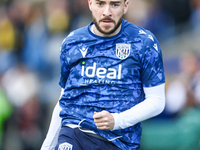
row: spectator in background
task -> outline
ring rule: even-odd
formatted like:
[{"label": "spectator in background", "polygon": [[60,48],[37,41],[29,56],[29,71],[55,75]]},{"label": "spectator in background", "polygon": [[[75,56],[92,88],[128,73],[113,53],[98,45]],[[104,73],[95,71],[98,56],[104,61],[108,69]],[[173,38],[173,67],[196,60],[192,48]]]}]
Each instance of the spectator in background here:
[{"label": "spectator in background", "polygon": [[14,65],[15,65],[16,59],[15,50],[16,36],[14,26],[6,12],[6,7],[0,7],[0,58],[1,62],[0,69],[0,73],[2,73],[6,71],[9,68]]},{"label": "spectator in background", "polygon": [[44,3],[44,12],[46,27],[45,40],[43,40],[44,44],[42,57],[44,62],[44,68],[42,69],[42,73],[39,77],[40,82],[40,86],[39,95],[41,100],[40,102],[44,104],[44,109],[48,107],[45,106],[50,106],[50,108],[52,103],[54,106],[55,100],[59,95],[60,91],[60,87],[57,83],[59,79],[60,66],[60,62],[58,58],[60,53],[60,45],[66,36],[68,32],[71,21],[71,15],[69,12],[70,5],[70,1],[62,0],[49,0]]},{"label": "spectator in background", "polygon": [[163,1],[157,0],[150,0],[149,5],[152,7],[149,7],[149,11],[147,12],[147,16],[145,20],[144,26],[148,29],[152,31],[158,38],[160,41],[164,41],[169,39],[173,37],[175,34],[175,22],[173,17],[167,10],[163,9],[162,2]]},{"label": "spectator in background", "polygon": [[4,135],[5,125],[5,121],[7,121],[7,120],[11,115],[12,111],[12,107],[6,96],[4,89],[1,87],[1,83],[0,85],[0,149],[1,149],[3,141],[2,140],[2,136]]},{"label": "spectator in background", "polygon": [[25,69],[24,65],[21,64],[16,67],[11,68],[3,74],[1,80],[1,84],[4,89],[8,99],[13,108],[13,113],[7,124],[5,132],[6,134],[4,137],[3,149],[6,150],[14,149],[19,150],[34,150],[39,148],[38,145],[40,145],[42,134],[40,118],[40,105],[39,100],[37,96],[38,84],[38,80],[35,74]]},{"label": "spectator in background", "polygon": [[[143,5],[144,10],[140,11],[139,12],[140,16],[136,13],[139,19],[141,24],[140,25],[148,29],[154,33],[158,38],[161,42],[167,40],[176,36],[188,30],[190,26],[191,8],[190,0],[150,0],[148,1],[142,0],[138,3],[144,4]],[[131,11],[133,11],[138,10],[136,6],[136,9]],[[133,0],[137,2],[139,0]],[[132,15],[133,14],[129,15],[132,16]],[[143,14],[142,16],[140,15]]]},{"label": "spectator in background", "polygon": [[22,60],[24,64],[28,69],[33,71],[37,73],[41,73],[45,72],[45,62],[44,58],[45,54],[44,49],[47,38],[47,31],[45,25],[45,21],[43,17],[42,10],[39,6],[31,2],[24,1],[22,2],[18,2],[20,6],[20,10],[24,13],[22,16],[24,24],[24,41],[21,54]]},{"label": "spectator in background", "polygon": [[188,52],[183,54],[180,58],[179,64],[180,68],[180,73],[171,81],[167,81],[169,82],[166,90],[166,107],[164,112],[168,118],[160,118],[156,120],[151,121],[147,121],[143,123],[143,133],[141,150],[189,150],[187,149],[196,150],[200,150],[199,140],[200,142],[200,118],[199,120],[200,112],[200,74],[198,60],[198,55],[192,52]]},{"label": "spectator in background", "polygon": [[[7,122],[7,125],[5,131],[5,136],[3,137],[2,150],[8,150],[12,149],[19,150],[28,150],[39,149],[37,145],[41,146],[41,138],[45,132],[44,127],[46,120],[41,120],[41,114],[45,115],[55,97],[57,98],[55,85],[59,79],[59,71],[54,70],[60,68],[56,65],[60,66],[59,59],[53,59],[59,57],[59,49],[65,32],[67,31],[69,23],[67,19],[65,20],[58,14],[63,14],[64,18],[66,17],[66,9],[62,2],[63,0],[57,1],[53,7],[57,7],[56,9],[50,8],[51,14],[48,13],[44,14],[44,9],[43,7],[45,3],[41,2],[23,1],[13,1],[8,5],[0,7],[0,58],[1,62],[0,69],[2,77],[0,81],[5,90],[6,97],[13,107],[13,113]],[[54,23],[61,21],[65,21],[65,26],[60,27]],[[51,4],[53,3],[47,0],[46,4]],[[61,12],[55,13],[58,8]],[[58,95],[60,89],[58,85]],[[62,9],[58,6],[63,6]],[[60,38],[57,37],[61,34]],[[53,87],[51,89],[47,87]]]},{"label": "spectator in background", "polygon": [[69,11],[71,17],[71,21],[69,29],[71,31],[84,26],[88,25],[88,23],[92,18],[92,17],[89,10],[88,9],[88,5],[87,0],[72,0],[74,1],[69,1],[69,6],[70,4]]},{"label": "spectator in background", "polygon": [[191,0],[192,6],[192,11],[191,20],[192,26],[195,30],[200,28],[200,1],[198,0]]},{"label": "spectator in background", "polygon": [[183,55],[180,60],[180,68],[181,72],[180,73],[176,78],[176,79],[169,83],[166,94],[166,100],[167,98],[166,105],[166,112],[170,114],[170,115],[174,115],[179,113],[185,109],[189,107],[199,107],[200,105],[200,73],[199,68],[198,57],[195,53],[189,52]]},{"label": "spectator in background", "polygon": [[162,9],[170,16],[173,18],[175,25],[175,30],[176,34],[182,33],[184,31],[188,28],[188,22],[190,18],[191,14],[191,7],[190,0],[160,0],[160,4]]}]

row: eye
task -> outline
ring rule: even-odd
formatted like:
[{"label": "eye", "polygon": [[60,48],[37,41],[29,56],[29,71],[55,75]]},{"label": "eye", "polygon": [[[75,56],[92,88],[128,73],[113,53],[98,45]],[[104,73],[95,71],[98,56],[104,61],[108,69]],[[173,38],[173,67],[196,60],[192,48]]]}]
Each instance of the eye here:
[{"label": "eye", "polygon": [[98,6],[102,6],[104,4],[102,2],[98,2],[97,4]]},{"label": "eye", "polygon": [[112,5],[115,7],[119,6],[119,4],[115,3]]},{"label": "eye", "polygon": [[119,7],[120,6],[120,2],[114,2],[110,5],[112,5],[112,7]]}]

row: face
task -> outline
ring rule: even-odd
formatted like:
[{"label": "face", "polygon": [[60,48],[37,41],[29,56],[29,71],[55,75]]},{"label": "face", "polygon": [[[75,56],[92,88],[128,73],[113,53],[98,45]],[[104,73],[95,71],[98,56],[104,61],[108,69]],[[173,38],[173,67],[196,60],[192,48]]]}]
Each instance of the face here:
[{"label": "face", "polygon": [[123,1],[125,0],[88,0],[89,4],[89,7],[92,13],[93,19],[94,25],[95,23],[94,30],[95,34],[99,35],[100,36],[112,36],[116,34],[120,31],[121,27],[122,18],[125,13],[127,12],[128,8],[129,0]]}]

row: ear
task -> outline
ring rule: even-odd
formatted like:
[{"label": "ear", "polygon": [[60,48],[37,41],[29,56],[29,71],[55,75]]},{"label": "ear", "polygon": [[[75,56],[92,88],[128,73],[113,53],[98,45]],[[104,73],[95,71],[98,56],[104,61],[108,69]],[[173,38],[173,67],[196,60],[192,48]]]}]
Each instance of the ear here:
[{"label": "ear", "polygon": [[124,13],[125,15],[128,10],[129,2],[129,0],[126,0],[124,8]]},{"label": "ear", "polygon": [[92,0],[88,0],[89,9],[92,11]]}]

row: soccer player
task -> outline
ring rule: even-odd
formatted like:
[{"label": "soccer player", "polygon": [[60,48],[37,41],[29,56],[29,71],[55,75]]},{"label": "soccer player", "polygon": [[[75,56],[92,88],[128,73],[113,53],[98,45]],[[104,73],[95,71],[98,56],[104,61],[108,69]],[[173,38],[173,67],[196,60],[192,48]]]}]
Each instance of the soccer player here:
[{"label": "soccer player", "polygon": [[[71,32],[62,43],[60,55],[61,67],[61,75],[59,84],[62,88],[61,96],[54,110],[49,130],[41,149],[44,150],[54,149],[55,141],[57,145],[56,150],[110,150],[135,150],[139,149],[142,130],[140,122],[157,115],[163,111],[165,104],[165,94],[164,90],[165,84],[165,79],[161,52],[158,41],[151,32],[122,19],[123,15],[127,12],[129,4],[129,0],[88,0],[90,10],[92,11],[93,21],[89,25]],[[56,136],[59,132],[58,140]]]}]

